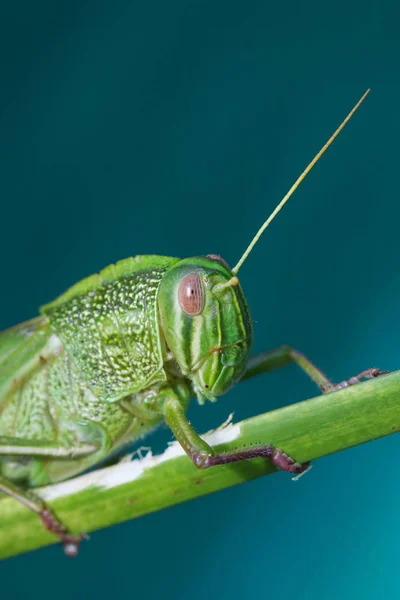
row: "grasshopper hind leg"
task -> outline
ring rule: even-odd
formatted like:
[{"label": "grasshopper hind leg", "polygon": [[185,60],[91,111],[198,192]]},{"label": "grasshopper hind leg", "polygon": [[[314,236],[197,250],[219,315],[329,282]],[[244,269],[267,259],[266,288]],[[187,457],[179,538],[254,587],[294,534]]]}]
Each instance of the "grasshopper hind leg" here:
[{"label": "grasshopper hind leg", "polygon": [[0,475],[0,491],[8,495],[18,501],[30,510],[34,512],[39,516],[47,530],[55,534],[60,540],[63,546],[66,555],[72,557],[77,555],[79,548],[79,544],[86,535],[84,534],[73,535],[69,533],[67,528],[56,517],[53,513],[43,501],[33,493],[25,491],[9,480]]}]

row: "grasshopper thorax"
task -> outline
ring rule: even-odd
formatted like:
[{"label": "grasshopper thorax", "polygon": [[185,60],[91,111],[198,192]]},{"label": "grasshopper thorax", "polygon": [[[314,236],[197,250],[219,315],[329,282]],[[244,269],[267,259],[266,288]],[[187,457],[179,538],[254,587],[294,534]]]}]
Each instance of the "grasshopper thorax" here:
[{"label": "grasshopper thorax", "polygon": [[252,341],[252,322],[243,292],[236,277],[223,260],[215,255],[208,257],[196,257],[182,260],[170,268],[165,274],[160,284],[158,300],[162,330],[168,347],[174,356],[184,376],[191,380],[194,391],[201,404],[207,399],[212,400],[228,391],[231,387],[242,375],[249,357]]}]

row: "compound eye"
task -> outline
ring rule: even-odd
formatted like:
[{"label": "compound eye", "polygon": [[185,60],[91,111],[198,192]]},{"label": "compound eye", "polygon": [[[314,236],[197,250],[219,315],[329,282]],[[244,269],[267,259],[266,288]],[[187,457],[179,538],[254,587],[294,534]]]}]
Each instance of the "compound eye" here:
[{"label": "compound eye", "polygon": [[204,306],[204,292],[202,282],[198,273],[192,273],[185,276],[180,283],[178,291],[178,298],[181,309],[186,313],[193,316],[201,313]]}]

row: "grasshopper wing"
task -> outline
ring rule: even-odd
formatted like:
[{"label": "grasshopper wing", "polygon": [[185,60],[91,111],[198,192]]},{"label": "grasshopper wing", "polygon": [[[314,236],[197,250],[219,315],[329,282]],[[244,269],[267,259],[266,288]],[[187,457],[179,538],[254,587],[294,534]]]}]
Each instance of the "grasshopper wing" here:
[{"label": "grasshopper wing", "polygon": [[33,368],[37,367],[38,361],[40,361],[41,352],[48,343],[51,333],[48,326],[48,320],[44,317],[38,317],[15,326],[0,333],[0,407],[3,399],[15,381],[24,376]]}]

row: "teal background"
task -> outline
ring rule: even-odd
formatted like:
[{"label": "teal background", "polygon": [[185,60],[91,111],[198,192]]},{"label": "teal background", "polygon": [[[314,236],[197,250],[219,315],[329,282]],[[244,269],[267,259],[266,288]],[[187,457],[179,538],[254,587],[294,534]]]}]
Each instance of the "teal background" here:
[{"label": "teal background", "polygon": [[[398,9],[395,2],[238,2],[232,1],[69,2],[15,2],[2,5],[0,17],[0,140],[1,264],[0,329],[34,316],[39,305],[52,299],[77,280],[121,258],[143,252],[183,256],[220,252],[233,266],[263,220],[367,87],[373,88],[370,97],[261,240],[239,275],[255,320],[255,352],[286,342],[302,350],[338,381],[369,366],[399,369],[399,209],[398,182],[400,111]],[[399,595],[399,436],[394,436],[317,461],[309,475],[296,484],[285,474],[268,477],[93,534],[76,561],[68,561],[56,546],[9,560],[0,565],[0,596],[11,600],[39,596],[43,599],[96,598],[261,598],[309,600],[361,597],[365,600]],[[314,386],[293,366],[235,388],[215,405],[190,407],[190,418],[200,432],[216,426],[233,410],[237,420],[317,394]],[[170,437],[165,429],[152,437],[151,444],[159,451]]]}]

